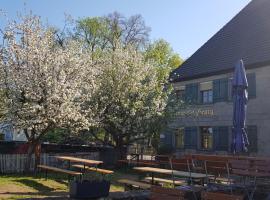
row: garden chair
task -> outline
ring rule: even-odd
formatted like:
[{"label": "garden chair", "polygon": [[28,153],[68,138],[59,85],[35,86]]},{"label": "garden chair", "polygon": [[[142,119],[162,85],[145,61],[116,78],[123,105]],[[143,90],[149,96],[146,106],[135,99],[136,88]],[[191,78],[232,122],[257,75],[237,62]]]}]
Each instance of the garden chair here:
[{"label": "garden chair", "polygon": [[[184,171],[190,173],[190,176],[186,179],[187,183],[187,185],[185,185],[177,187],[176,188],[181,190],[191,192],[193,196],[193,199],[197,199],[198,193],[204,188],[197,186],[194,185],[194,180],[193,180],[191,175],[192,169],[192,163],[190,158],[182,158],[180,159],[171,159],[170,164],[171,162],[171,169],[173,170]],[[174,179],[174,174],[172,174],[172,178]]]},{"label": "garden chair", "polygon": [[256,169],[252,165],[251,160],[245,159],[237,159],[235,160],[229,160],[228,162],[230,169],[230,180],[234,180],[232,181],[234,182],[230,181],[230,185],[231,191],[239,189],[244,191],[247,195],[248,199],[253,199],[253,195],[255,191],[256,187],[255,183],[256,181],[256,176],[254,176],[254,174],[256,171]]},{"label": "garden chair", "polygon": [[180,189],[166,188],[158,186],[152,186],[150,192],[150,200],[190,200],[194,199],[192,193],[187,191],[181,190]]},{"label": "garden chair", "polygon": [[227,194],[219,192],[207,192],[203,191],[201,194],[201,199],[204,200],[243,200],[244,198],[244,196],[242,195],[237,195]]}]

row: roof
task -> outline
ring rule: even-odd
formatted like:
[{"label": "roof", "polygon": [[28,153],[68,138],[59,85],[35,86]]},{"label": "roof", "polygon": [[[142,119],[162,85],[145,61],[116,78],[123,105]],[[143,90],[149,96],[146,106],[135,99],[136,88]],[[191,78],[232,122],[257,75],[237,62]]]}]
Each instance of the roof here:
[{"label": "roof", "polygon": [[253,0],[243,9],[229,22],[210,39],[189,58],[178,68],[172,72],[170,79],[174,82],[177,82],[187,80],[223,73],[233,70],[235,64],[238,60],[243,59],[246,68],[264,65],[270,63],[270,0]]}]

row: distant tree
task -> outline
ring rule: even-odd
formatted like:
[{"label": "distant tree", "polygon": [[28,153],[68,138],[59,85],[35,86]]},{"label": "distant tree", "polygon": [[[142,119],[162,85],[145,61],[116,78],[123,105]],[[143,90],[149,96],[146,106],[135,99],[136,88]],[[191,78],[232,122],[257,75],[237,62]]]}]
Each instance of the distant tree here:
[{"label": "distant tree", "polygon": [[[89,97],[94,90],[94,84],[93,77],[95,73],[87,54],[82,51],[82,47],[76,42],[72,41],[68,42],[66,48],[55,45],[54,35],[49,28],[44,27],[38,17],[31,15],[27,15],[18,20],[8,24],[3,33],[4,42],[1,47],[0,52],[0,60],[1,88],[5,93],[8,103],[5,119],[9,120],[18,129],[23,130],[29,143],[27,169],[29,168],[32,154],[41,137],[51,130],[62,127],[76,128],[90,125],[87,123],[92,120],[88,114],[88,121],[84,119],[82,104],[85,97]],[[83,92],[87,88],[88,94]]]},{"label": "distant tree", "polygon": [[108,45],[108,41],[106,38],[109,33],[109,29],[108,24],[104,18],[100,17],[94,17],[92,18],[88,17],[83,19],[78,20],[77,24],[76,29],[75,37],[80,40],[84,43],[85,47],[89,48],[92,52],[94,52],[98,50],[103,50]]},{"label": "distant tree", "polygon": [[159,77],[162,82],[167,81],[163,79],[168,79],[169,77],[170,72],[181,65],[183,61],[177,53],[174,53],[172,48],[169,43],[162,39],[160,39],[148,45],[148,46],[145,51],[145,57],[146,61],[153,61],[153,62],[157,68],[159,73]]},{"label": "distant tree", "polygon": [[90,51],[109,49],[115,50],[118,44],[120,44],[124,47],[131,45],[138,49],[145,46],[149,40],[149,36],[150,28],[146,26],[144,21],[141,15],[135,15],[127,18],[116,12],[104,17],[95,17],[91,18],[89,17],[78,20],[76,29],[75,36],[85,42],[85,44],[92,50]]}]

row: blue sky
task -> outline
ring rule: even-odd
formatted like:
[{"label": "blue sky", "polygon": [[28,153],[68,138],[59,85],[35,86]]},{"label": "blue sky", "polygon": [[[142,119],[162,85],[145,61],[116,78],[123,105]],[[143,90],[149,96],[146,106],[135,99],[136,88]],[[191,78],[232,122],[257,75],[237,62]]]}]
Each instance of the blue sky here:
[{"label": "blue sky", "polygon": [[[252,0],[164,0],[23,0],[0,0],[0,8],[6,12],[9,18],[15,17],[17,12],[24,12],[24,3],[26,3],[26,9],[34,11],[32,13],[39,15],[48,21],[50,24],[62,27],[64,23],[64,13],[68,13],[75,18],[90,16],[102,16],[117,11],[126,16],[130,16],[136,14],[141,14],[147,24],[152,30],[150,35],[152,40],[162,38],[169,42],[173,48],[175,52],[179,53],[181,57],[185,59],[190,56],[245,6]],[[3,20],[1,20],[0,25],[3,26]]]}]

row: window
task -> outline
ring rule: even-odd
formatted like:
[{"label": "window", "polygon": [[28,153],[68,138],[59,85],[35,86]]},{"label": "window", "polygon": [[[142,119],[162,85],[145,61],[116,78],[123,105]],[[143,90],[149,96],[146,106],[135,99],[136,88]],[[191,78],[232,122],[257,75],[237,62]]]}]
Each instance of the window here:
[{"label": "window", "polygon": [[184,146],[184,128],[179,128],[176,133],[175,136],[175,147],[178,148],[183,148]]},{"label": "window", "polygon": [[185,94],[185,90],[175,90],[176,95],[177,99],[182,100],[184,100]]},{"label": "window", "polygon": [[201,143],[201,149],[207,150],[211,150],[213,147],[213,129],[210,127],[200,127]]},{"label": "window", "polygon": [[209,104],[213,102],[213,91],[211,90],[204,90],[206,91],[201,91],[201,100],[203,101],[200,101],[204,104]]},{"label": "window", "polygon": [[209,82],[204,82],[200,83],[200,103],[204,104],[208,104],[213,102],[213,82],[211,81],[207,81]]}]

